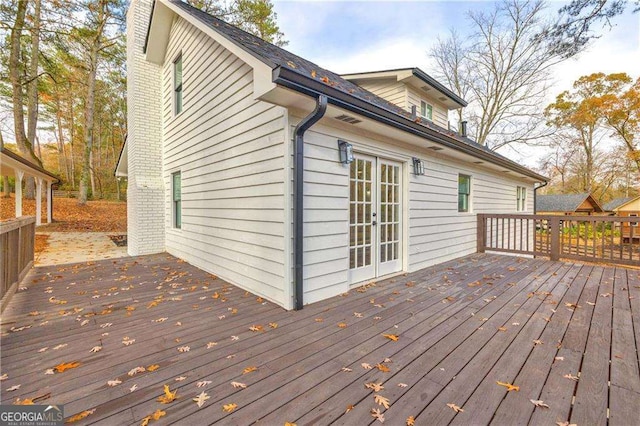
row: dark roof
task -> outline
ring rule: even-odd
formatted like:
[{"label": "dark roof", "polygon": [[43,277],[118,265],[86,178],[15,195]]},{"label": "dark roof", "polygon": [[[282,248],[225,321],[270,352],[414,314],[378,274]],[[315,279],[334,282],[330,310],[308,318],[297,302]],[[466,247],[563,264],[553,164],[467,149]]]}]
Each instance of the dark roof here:
[{"label": "dark roof", "polygon": [[595,211],[601,211],[600,207],[593,197],[591,197],[589,193],[581,193],[577,194],[564,194],[542,195],[537,195],[536,200],[536,212],[575,212],[582,203],[589,198],[594,208]]},{"label": "dark roof", "polygon": [[603,205],[603,209],[604,211],[608,211],[610,212],[621,206],[634,199],[638,197],[624,197],[620,198],[614,199]]},{"label": "dark roof", "polygon": [[347,80],[342,77],[286,50],[261,39],[179,0],[168,0],[174,5],[214,30],[273,69],[274,82],[281,84],[286,80],[285,86],[306,94],[321,93],[329,96],[329,102],[385,123],[391,124],[406,131],[413,132],[424,137],[426,132],[429,138],[450,147],[542,181],[547,181],[548,179],[470,139],[459,135],[455,132],[441,127],[429,121],[413,117],[411,113]]},{"label": "dark roof", "polygon": [[362,74],[368,74],[391,73],[405,71],[410,71],[415,76],[444,94],[463,107],[467,106],[468,104],[465,100],[453,92],[434,78],[419,68],[414,67],[412,68],[403,68],[373,71],[368,71],[343,74],[345,76],[352,76]]},{"label": "dark roof", "polygon": [[36,164],[29,161],[21,156],[2,146],[0,149],[1,153],[6,155],[17,161],[34,170],[36,170],[51,177],[55,179],[59,182],[61,182],[60,178],[52,173],[48,171]]}]

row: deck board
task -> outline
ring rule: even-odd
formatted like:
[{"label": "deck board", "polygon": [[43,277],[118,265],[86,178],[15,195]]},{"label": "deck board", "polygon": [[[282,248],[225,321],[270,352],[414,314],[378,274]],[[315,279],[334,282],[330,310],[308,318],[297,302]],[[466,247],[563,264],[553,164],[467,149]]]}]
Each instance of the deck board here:
[{"label": "deck board", "polygon": [[[133,258],[33,269],[7,308],[2,319],[2,372],[9,376],[2,383],[2,404],[44,395],[43,403],[64,404],[67,417],[86,410],[96,410],[77,424],[137,424],[159,408],[167,413],[157,424],[273,424],[324,425],[378,424],[369,411],[379,407],[388,424],[403,424],[413,415],[417,424],[550,424],[567,421],[580,424],[629,424],[640,408],[640,359],[638,354],[640,330],[640,277],[637,270],[484,254],[474,255],[350,291],[344,295],[310,305],[297,312],[288,312],[171,256],[162,254]],[[178,398],[170,404],[158,403],[164,383],[178,390]],[[78,360],[81,366],[60,373],[44,374],[56,364]],[[191,400],[203,390],[211,397],[201,409]],[[520,392],[510,392],[495,383],[499,380],[520,385]],[[158,370],[128,375],[130,369],[158,364]],[[389,398],[391,405],[387,410],[373,400],[376,394]],[[389,372],[362,368],[362,363],[387,365]],[[363,385],[379,381],[384,387],[378,394]],[[529,399],[543,399],[551,408],[535,408]],[[222,411],[222,404],[237,403],[235,412]],[[456,413],[445,404],[454,402],[465,411]],[[232,387],[232,380],[248,385],[245,389]],[[387,340],[382,334],[397,334],[398,341]],[[581,376],[577,382],[562,377],[566,374]],[[243,375],[244,367],[257,366],[255,371]],[[122,341],[125,336],[136,341],[127,347]],[[123,383],[110,387],[106,381],[117,379]],[[195,385],[204,380],[211,382],[200,388]],[[100,352],[89,352],[95,346],[102,346]],[[249,330],[259,324],[263,331]],[[20,384],[17,391],[5,390]],[[187,353],[177,350],[189,345]]]}]

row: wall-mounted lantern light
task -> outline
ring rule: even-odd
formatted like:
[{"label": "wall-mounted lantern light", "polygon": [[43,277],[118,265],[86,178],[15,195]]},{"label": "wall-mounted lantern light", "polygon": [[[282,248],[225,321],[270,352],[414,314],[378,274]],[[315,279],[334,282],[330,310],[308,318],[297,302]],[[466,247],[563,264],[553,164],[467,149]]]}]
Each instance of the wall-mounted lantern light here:
[{"label": "wall-mounted lantern light", "polygon": [[344,164],[349,164],[354,161],[353,149],[352,145],[347,142],[342,140],[338,140],[338,144],[340,157],[340,162]]},{"label": "wall-mounted lantern light", "polygon": [[414,172],[415,176],[420,176],[424,175],[425,171],[424,169],[424,165],[421,159],[414,157],[413,156],[412,162],[413,160]]}]

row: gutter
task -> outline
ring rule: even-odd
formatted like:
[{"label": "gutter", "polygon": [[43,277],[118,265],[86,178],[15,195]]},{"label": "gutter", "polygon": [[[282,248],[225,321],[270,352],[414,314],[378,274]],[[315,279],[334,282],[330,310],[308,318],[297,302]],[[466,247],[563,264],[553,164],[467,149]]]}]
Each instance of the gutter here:
[{"label": "gutter", "polygon": [[425,127],[407,118],[401,117],[395,113],[371,104],[366,101],[350,95],[310,77],[305,76],[297,72],[279,66],[273,70],[273,82],[279,85],[316,98],[321,95],[325,95],[329,103],[338,107],[377,121],[406,132],[438,143],[444,146],[500,166],[540,181],[547,181],[547,178],[505,158],[498,157],[494,154],[467,144],[452,137],[448,137],[436,131]]},{"label": "gutter", "polygon": [[303,206],[304,192],[304,134],[311,126],[319,121],[324,115],[326,111],[328,100],[326,95],[318,94],[315,109],[298,124],[295,129],[294,134],[295,141],[294,146],[294,185],[293,189],[294,201],[294,216],[293,220],[294,232],[295,274],[294,280],[295,282],[295,310],[299,310],[303,308],[304,304],[303,299],[303,264],[303,250],[304,234],[303,230],[304,220],[304,210]]},{"label": "gutter", "polygon": [[548,181],[544,181],[538,186],[534,186],[534,198],[533,196],[534,206],[533,213],[534,215],[537,214],[537,191],[542,188],[548,185],[549,182]]}]

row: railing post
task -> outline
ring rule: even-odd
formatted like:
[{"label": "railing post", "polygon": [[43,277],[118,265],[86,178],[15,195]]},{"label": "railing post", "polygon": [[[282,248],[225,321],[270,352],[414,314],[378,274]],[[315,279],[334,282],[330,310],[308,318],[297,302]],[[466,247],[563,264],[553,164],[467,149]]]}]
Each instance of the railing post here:
[{"label": "railing post", "polygon": [[554,261],[558,261],[560,258],[560,216],[555,216],[550,218],[549,222],[550,226],[551,237],[550,246],[550,260]]},{"label": "railing post", "polygon": [[484,253],[486,245],[486,223],[484,214],[477,214],[477,253]]}]

